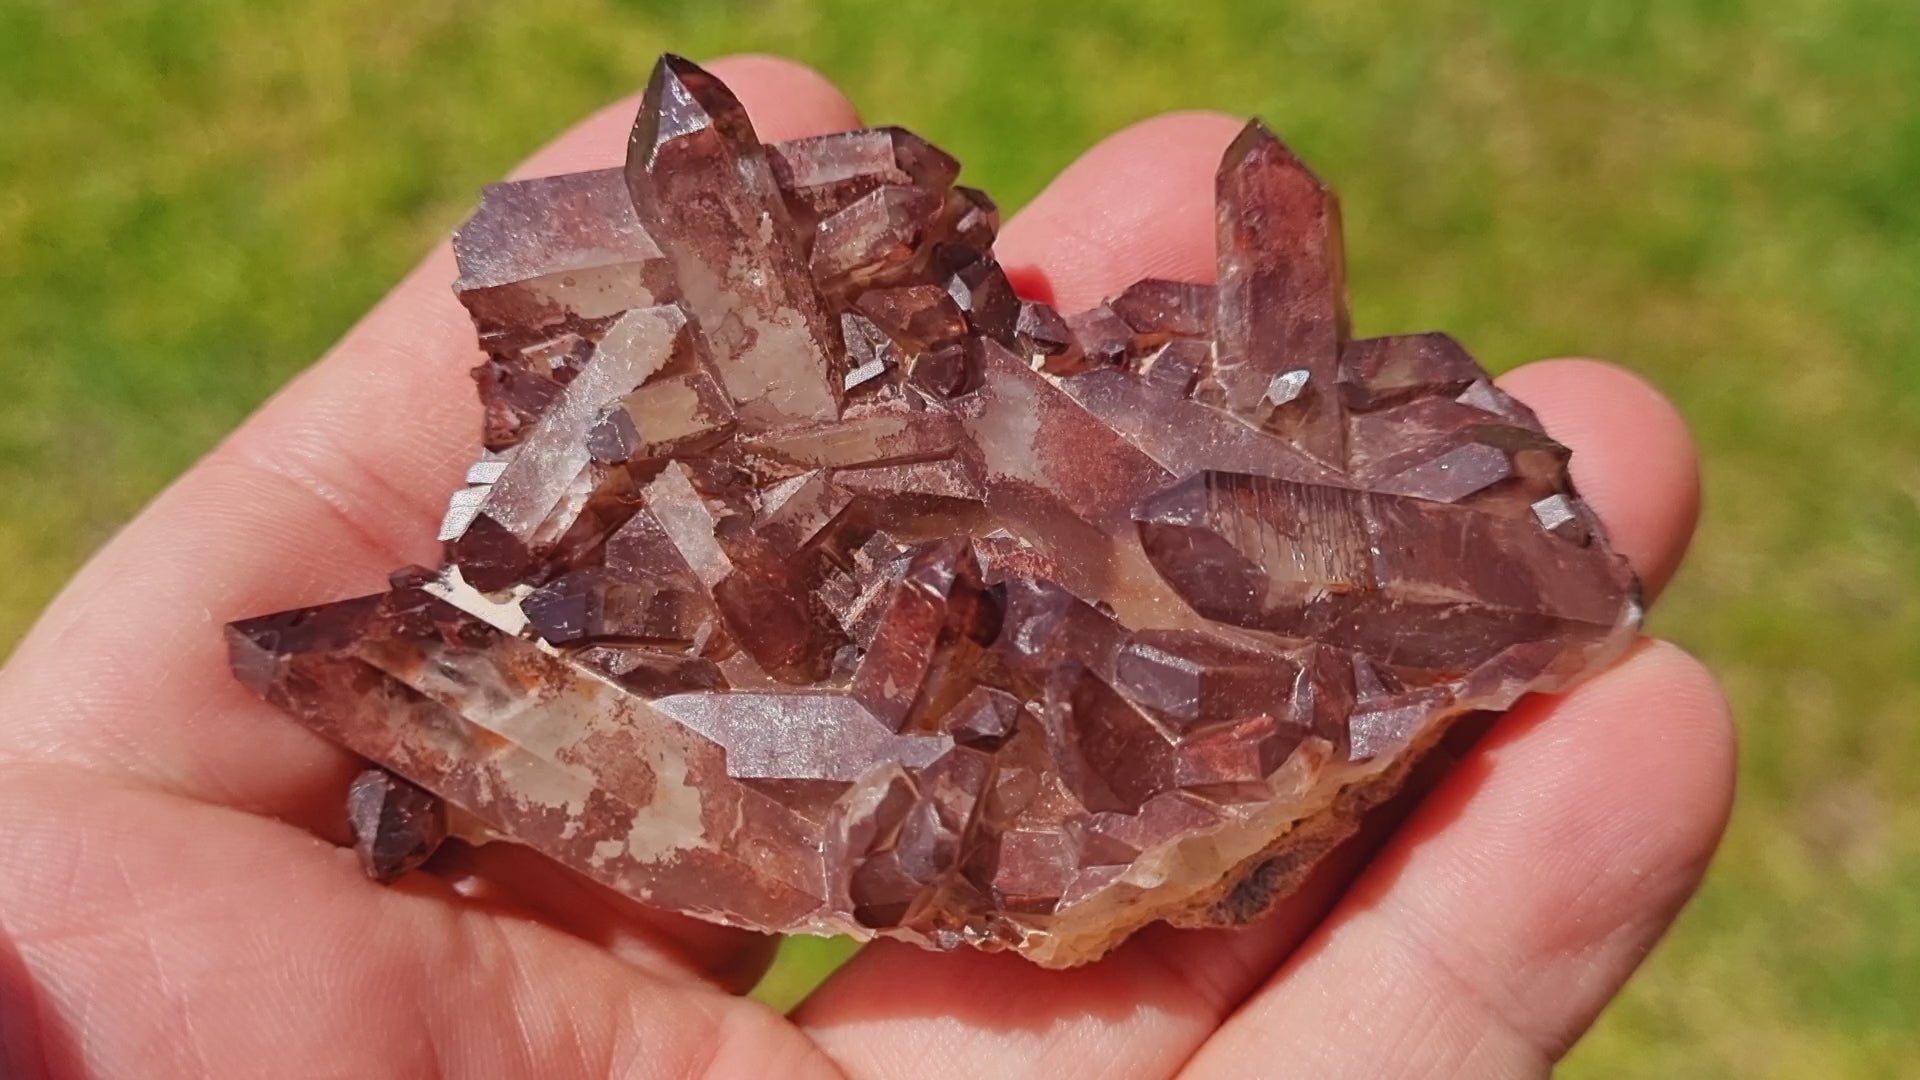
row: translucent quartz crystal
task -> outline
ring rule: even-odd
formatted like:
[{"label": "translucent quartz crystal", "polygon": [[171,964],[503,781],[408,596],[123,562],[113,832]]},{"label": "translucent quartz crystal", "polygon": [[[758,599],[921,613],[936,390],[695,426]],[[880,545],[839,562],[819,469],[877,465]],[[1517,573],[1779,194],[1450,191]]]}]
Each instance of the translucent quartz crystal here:
[{"label": "translucent quartz crystal", "polygon": [[392,882],[428,860],[448,833],[447,807],[439,798],[384,769],[375,767],[364,770],[349,786],[347,805],[349,822],[356,839],[355,850],[367,875],[378,880]]},{"label": "translucent quartz crystal", "polygon": [[1144,280],[1084,313],[1018,297],[990,252],[999,212],[983,193],[954,185],[959,163],[911,133],[884,127],[763,146],[727,87],[686,60],[665,57],[651,80],[624,169],[494,185],[458,236],[459,284],[488,358],[477,371],[487,450],[450,501],[441,569],[397,571],[389,592],[234,623],[229,638],[238,677],[303,722],[375,763],[354,784],[348,807],[368,873],[386,880],[419,865],[446,833],[448,809],[647,903],[734,926],[1013,950],[1050,967],[1091,961],[1148,921],[1233,925],[1271,908],[1461,715],[1563,687],[1615,657],[1639,627],[1636,581],[1568,480],[1567,453],[1448,336],[1350,338],[1336,197],[1268,131],[1251,123],[1225,156],[1218,179],[1218,284]]}]

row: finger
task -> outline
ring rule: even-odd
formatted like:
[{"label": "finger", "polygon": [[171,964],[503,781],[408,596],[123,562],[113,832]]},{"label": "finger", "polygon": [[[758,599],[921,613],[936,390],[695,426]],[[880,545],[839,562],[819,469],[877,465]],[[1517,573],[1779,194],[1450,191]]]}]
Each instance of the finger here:
[{"label": "finger", "polygon": [[1694,890],[1724,828],[1733,789],[1734,739],[1730,713],[1711,675],[1679,649],[1652,641],[1611,672],[1558,699],[1535,698],[1507,718],[1425,803],[1280,973],[1236,1014],[1196,1057],[1186,1075],[1198,1078],[1254,1075],[1257,1063],[1285,1059],[1303,1075],[1544,1076],[1637,966]]},{"label": "finger", "polygon": [[469,901],[526,916],[565,930],[636,966],[661,973],[698,975],[732,993],[744,994],[753,988],[771,965],[779,942],[773,936],[745,933],[671,912],[654,910],[594,882],[519,844],[493,843],[480,846],[449,844],[433,857],[426,870]]},{"label": "finger", "polygon": [[1367,814],[1357,834],[1328,855],[1275,911],[1246,928],[1183,931],[1163,924],[1151,925],[1094,966],[1063,972],[1041,971],[1022,959],[965,952],[944,959],[937,979],[923,951],[891,941],[869,945],[794,1017],[854,1076],[968,1076],[1047,1077],[1062,1075],[1171,1076],[1328,912],[1356,874],[1457,761],[1455,751],[1471,747],[1474,731],[1453,732],[1415,767],[1401,792]]},{"label": "finger", "polygon": [[1047,971],[1011,955],[959,952],[933,960],[914,946],[888,941],[868,945],[800,1006],[793,1018],[852,1077],[945,1077],[1171,1076],[1322,916],[1366,854],[1366,841],[1333,854],[1284,907],[1242,929],[1178,930],[1162,924],[1147,927],[1097,964],[1063,971]]},{"label": "finger", "polygon": [[1634,565],[1651,599],[1659,593],[1680,565],[1695,527],[1700,507],[1699,459],[1683,417],[1653,386],[1621,367],[1593,360],[1563,359],[1528,364],[1501,377],[1500,385],[1535,410],[1550,436],[1575,450],[1570,465],[1574,484],[1606,524],[1612,544]]},{"label": "finger", "polygon": [[[339,805],[354,760],[245,692],[229,673],[220,625],[232,619],[377,590],[395,565],[438,561],[434,534],[439,508],[478,449],[478,413],[467,371],[479,358],[471,325],[451,294],[452,259],[444,246],[325,357],[266,405],[222,446],[164,493],[74,579],[0,675],[12,709],[0,727],[0,756],[62,762],[189,797],[283,818],[340,840],[344,816]],[[819,76],[796,64],[759,57],[714,64],[770,133],[830,130],[856,120],[846,100]],[[624,122],[610,110],[534,157],[530,171],[602,163],[624,146]],[[761,947],[751,935],[729,935],[735,946],[705,956],[719,966],[737,965],[736,949]]]},{"label": "finger", "polygon": [[30,1025],[32,1041],[0,1041],[0,1076],[287,1077],[324,1071],[339,1076],[834,1076],[831,1065],[776,1013],[680,977],[636,969],[547,926],[480,906],[449,903],[443,886],[421,877],[384,890],[367,887],[351,857],[283,824],[148,789],[91,783],[64,767],[14,766],[0,785],[0,979],[11,977],[0,1033]]},{"label": "finger", "polygon": [[1222,155],[1246,120],[1211,111],[1166,114],[1140,122],[1101,142],[1065,169],[1037,198],[1006,224],[994,247],[1010,277],[1025,295],[1047,300],[1064,312],[1083,311],[1144,277],[1211,283],[1215,278],[1214,175]]},{"label": "finger", "polygon": [[[1175,1068],[1308,932],[1418,793],[1417,783],[1408,796],[1382,812],[1362,836],[1328,858],[1279,912],[1242,931],[1147,930],[1092,970],[1050,974],[1008,957],[963,955],[932,967],[909,946],[870,946],[828,981],[796,1015],[856,1075],[963,1075],[975,1068],[1010,1076],[1107,1067],[1150,1075]],[[1143,274],[1212,280],[1213,167],[1242,122],[1216,114],[1180,114],[1143,122],[1106,140],[1068,169],[1007,227],[997,248],[1004,259],[1070,310],[1112,295]],[[1619,545],[1656,584],[1683,550],[1691,525],[1692,452],[1671,409],[1631,377],[1605,366],[1553,364],[1515,374],[1516,392],[1538,409],[1550,430],[1573,446],[1576,478],[1599,493],[1593,504]],[[1661,473],[1670,483],[1632,482],[1646,464],[1631,448],[1615,447],[1611,428],[1590,420],[1579,399],[1603,386],[1625,432],[1639,432],[1677,458]],[[1634,407],[1655,417],[1621,415]]]}]

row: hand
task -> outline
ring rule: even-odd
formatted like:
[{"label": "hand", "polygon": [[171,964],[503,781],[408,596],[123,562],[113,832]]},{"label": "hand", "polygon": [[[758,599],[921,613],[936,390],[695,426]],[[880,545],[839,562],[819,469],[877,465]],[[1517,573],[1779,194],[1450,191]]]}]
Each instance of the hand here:
[{"label": "hand", "polygon": [[[1713,679],[1677,648],[1649,640],[1611,671],[1560,699],[1531,698],[1494,727],[1396,828],[1376,828],[1338,856],[1278,915],[1243,931],[1148,930],[1096,967],[1048,973],[1007,955],[933,955],[890,943],[870,947],[789,1018],[738,996],[769,962],[770,940],[643,909],[515,847],[461,851],[389,889],[364,881],[345,843],[340,799],[356,762],[245,692],[228,673],[220,625],[228,619],[378,590],[391,567],[437,560],[433,526],[476,441],[471,327],[449,290],[454,263],[444,246],[318,363],[152,504],[69,585],[0,677],[0,1068],[6,1077],[485,1076],[1257,1076],[1540,1075],[1582,1034],[1693,891],[1723,827],[1732,788],[1733,729]],[[1240,120],[1183,113],[1140,123],[1093,148],[1005,228],[998,250],[1017,283],[1073,311],[1145,275],[1204,280],[1213,270],[1211,171]],[[1575,479],[1655,594],[1679,563],[1696,515],[1696,461],[1680,419],[1651,389],[1619,369],[1581,360],[1522,367],[1502,381],[1572,447]],[[782,60],[740,57],[715,64],[770,141],[857,125],[853,107],[817,74]],[[600,113],[536,156],[522,176],[615,164],[636,104],[629,100]]]}]

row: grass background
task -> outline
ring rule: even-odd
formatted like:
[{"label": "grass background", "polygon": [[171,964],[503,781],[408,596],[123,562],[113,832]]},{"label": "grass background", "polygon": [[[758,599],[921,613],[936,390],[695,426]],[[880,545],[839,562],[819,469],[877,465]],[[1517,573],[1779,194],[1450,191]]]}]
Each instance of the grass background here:
[{"label": "grass background", "polygon": [[[1742,797],[1722,859],[1676,931],[1568,1064],[1571,1077],[1893,1077],[1920,1059],[1920,218],[1920,5],[1911,0],[1488,0],[1118,3],[1089,0],[957,0],[953,3],[510,0],[0,0],[0,568],[0,650],[9,647],[76,564],[149,496],[339,333],[472,204],[479,186],[580,114],[639,85],[655,53],[773,50],[801,57],[841,81],[873,121],[910,124],[963,157],[970,179],[1018,207],[1079,149],[1126,122],[1177,107],[1259,112],[1344,192],[1359,330],[1369,334],[1447,327],[1499,369],[1542,355],[1582,353],[1618,358],[1664,386],[1694,422],[1706,459],[1707,509],[1695,556],[1653,621],[1721,671],[1744,721]],[[813,944],[782,965],[767,996],[790,1000],[835,950]]]}]

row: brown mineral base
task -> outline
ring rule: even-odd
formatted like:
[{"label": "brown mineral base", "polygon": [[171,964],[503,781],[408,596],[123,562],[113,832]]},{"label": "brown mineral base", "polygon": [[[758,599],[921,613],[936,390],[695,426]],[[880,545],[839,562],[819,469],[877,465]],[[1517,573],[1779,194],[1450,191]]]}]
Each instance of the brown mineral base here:
[{"label": "brown mineral base", "polygon": [[386,880],[415,868],[446,833],[448,807],[650,905],[766,932],[896,937],[933,948],[1010,949],[1053,968],[1094,960],[1146,923],[1239,924],[1279,900],[1463,713],[1505,709],[1527,691],[1557,691],[1618,656],[1640,624],[1637,582],[1567,478],[1567,451],[1445,334],[1351,338],[1335,195],[1257,121],[1228,150],[1217,177],[1218,285],[1143,280],[1094,310],[1068,315],[1018,296],[991,254],[999,214],[943,151],[896,127],[763,144],[724,84],[671,55],[654,69],[623,168],[495,185],[456,237],[462,298],[488,358],[477,370],[485,450],[448,506],[441,570],[400,569],[387,592],[232,624],[234,671],[262,696],[379,767],[355,781],[348,805],[367,872]]}]

